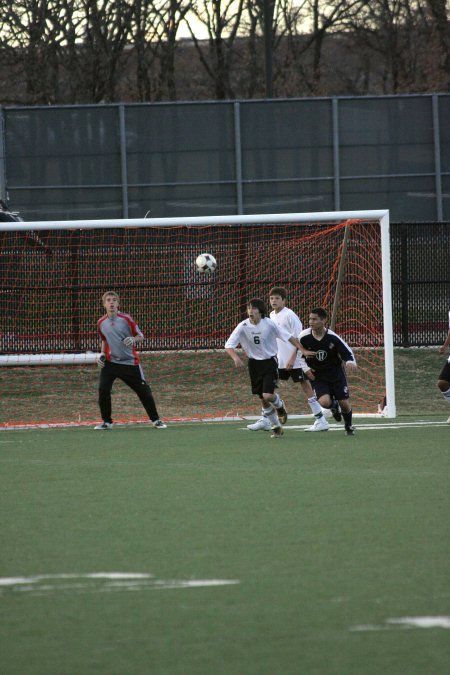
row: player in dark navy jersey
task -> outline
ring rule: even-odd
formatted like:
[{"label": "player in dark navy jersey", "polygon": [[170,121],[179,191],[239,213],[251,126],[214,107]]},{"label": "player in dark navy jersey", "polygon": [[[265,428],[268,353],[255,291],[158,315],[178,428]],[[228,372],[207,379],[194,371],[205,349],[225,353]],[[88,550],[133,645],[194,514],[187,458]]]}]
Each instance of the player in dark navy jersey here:
[{"label": "player in dark navy jersey", "polygon": [[[439,376],[438,383],[438,387],[446,401],[450,404],[450,356],[449,356]],[[447,336],[443,344],[439,349],[439,352],[444,354],[450,346],[450,310],[448,316],[448,326],[449,328]],[[450,425],[450,416],[447,421]]]},{"label": "player in dark navy jersey", "polygon": [[[326,326],[328,315],[324,308],[319,307],[311,310],[309,317],[309,328],[300,333],[299,339],[304,348],[315,353],[313,357],[302,358],[302,367],[312,384],[320,404],[324,408],[331,408],[333,399],[336,399],[339,403],[343,418],[347,435],[353,435],[352,412],[346,375],[344,367],[356,367],[356,361],[352,350],[342,338]],[[305,431],[313,431],[312,426]]]},{"label": "player in dark navy jersey", "polygon": [[151,389],[146,381],[135,346],[145,340],[142,332],[131,316],[119,311],[119,297],[116,292],[108,291],[101,297],[106,314],[98,320],[98,329],[101,339],[101,352],[97,361],[101,369],[99,381],[99,405],[103,422],[94,428],[98,430],[111,430],[113,425],[112,416],[111,392],[113,384],[116,379],[120,379],[132,389],[138,396],[155,428],[163,430],[167,426],[160,420]]}]

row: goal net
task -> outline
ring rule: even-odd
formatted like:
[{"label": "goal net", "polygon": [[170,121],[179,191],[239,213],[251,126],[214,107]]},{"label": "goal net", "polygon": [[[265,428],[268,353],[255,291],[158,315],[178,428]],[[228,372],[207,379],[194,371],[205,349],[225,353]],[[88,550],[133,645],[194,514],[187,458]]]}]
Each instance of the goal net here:
[{"label": "goal net", "polygon": [[[96,356],[100,346],[96,320],[104,313],[100,298],[106,290],[118,292],[122,310],[132,315],[146,336],[142,348],[142,364],[163,419],[208,419],[252,416],[259,414],[259,400],[251,395],[246,371],[237,371],[222,348],[233,328],[246,316],[246,302],[255,296],[267,300],[270,286],[284,286],[288,292],[288,303],[307,327],[310,308],[323,305],[330,313],[332,328],[345,339],[355,352],[359,368],[348,374],[354,413],[395,415],[389,251],[389,211],[349,212],[184,218],[0,223],[0,384],[2,391],[0,426],[47,424],[87,424],[98,420]],[[133,392],[117,380],[113,389],[113,413],[115,421],[144,421],[145,414]],[[281,384],[288,411],[298,415],[310,413],[300,387]],[[203,252],[212,253],[219,264],[212,275],[197,273],[194,260]]]}]

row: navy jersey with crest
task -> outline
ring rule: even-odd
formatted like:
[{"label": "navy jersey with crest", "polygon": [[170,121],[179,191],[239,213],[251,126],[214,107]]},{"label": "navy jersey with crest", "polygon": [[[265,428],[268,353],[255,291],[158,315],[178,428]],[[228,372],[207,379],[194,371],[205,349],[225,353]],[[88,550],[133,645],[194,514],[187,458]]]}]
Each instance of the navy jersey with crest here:
[{"label": "navy jersey with crest", "polygon": [[342,366],[343,362],[350,362],[356,365],[356,361],[353,352],[346,342],[330,329],[326,329],[325,333],[321,339],[317,339],[312,333],[312,329],[308,328],[301,332],[299,336],[299,340],[306,349],[316,352],[315,356],[304,359],[308,367],[313,370],[318,378],[331,382],[339,378],[342,371]]}]

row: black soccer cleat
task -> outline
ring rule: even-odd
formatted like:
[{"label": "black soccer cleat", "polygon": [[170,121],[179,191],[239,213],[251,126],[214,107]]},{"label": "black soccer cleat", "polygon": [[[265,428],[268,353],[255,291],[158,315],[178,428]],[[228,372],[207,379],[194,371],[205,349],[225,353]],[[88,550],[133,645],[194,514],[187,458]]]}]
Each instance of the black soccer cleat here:
[{"label": "black soccer cleat", "polygon": [[333,400],[330,408],[333,418],[338,422],[342,421],[342,415],[339,404],[338,403],[334,398]]},{"label": "black soccer cleat", "polygon": [[345,426],[345,431],[347,436],[354,436],[355,434],[355,430],[354,426]]},{"label": "black soccer cleat", "polygon": [[278,408],[276,410],[280,423],[284,425],[287,421],[288,415],[283,401],[281,401],[281,406]]},{"label": "black soccer cleat", "polygon": [[271,438],[280,438],[283,434],[284,433],[282,427],[273,425],[272,428]]}]

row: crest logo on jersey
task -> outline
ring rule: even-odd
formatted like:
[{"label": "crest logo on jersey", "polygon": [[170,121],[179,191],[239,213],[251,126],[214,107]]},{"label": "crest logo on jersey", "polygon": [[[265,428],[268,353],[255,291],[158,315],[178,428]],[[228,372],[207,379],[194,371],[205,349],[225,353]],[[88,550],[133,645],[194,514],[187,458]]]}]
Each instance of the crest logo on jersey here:
[{"label": "crest logo on jersey", "polygon": [[319,362],[324,361],[327,357],[327,352],[323,350],[320,350],[316,352],[316,358]]}]

